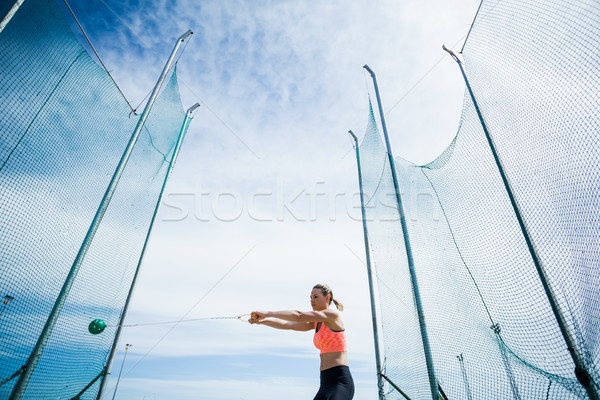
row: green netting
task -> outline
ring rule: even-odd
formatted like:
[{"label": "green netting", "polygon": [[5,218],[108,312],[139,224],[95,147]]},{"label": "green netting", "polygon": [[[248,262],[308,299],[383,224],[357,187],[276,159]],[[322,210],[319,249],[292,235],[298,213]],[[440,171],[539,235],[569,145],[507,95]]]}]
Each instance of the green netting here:
[{"label": "green netting", "polygon": [[[27,0],[0,35],[0,296],[9,301],[0,310],[0,381],[6,379],[24,365],[44,325],[124,150],[138,121],[106,72],[93,61],[69,29],[53,0]],[[184,118],[175,71],[156,101],[120,181],[26,392],[25,398],[72,398],[103,370],[116,329],[108,327],[102,334],[93,335],[88,332],[88,323],[99,317],[110,326],[117,325],[133,277]],[[15,385],[16,378],[0,386],[0,398],[7,398]],[[82,398],[94,399],[98,389],[97,382]]]},{"label": "green netting", "polygon": [[[585,365],[600,392],[600,292],[600,183],[600,4],[592,1],[541,1],[507,0],[483,2],[463,51],[466,74],[541,263]],[[575,376],[574,365],[517,220],[473,102],[467,92],[459,132],[450,147],[432,163],[421,167],[397,158],[395,162],[437,382],[450,399],[577,399],[589,397]],[[384,373],[412,399],[431,399],[427,370],[410,280],[389,162],[372,115],[360,149],[371,251],[378,280],[385,365]],[[404,399],[392,386],[386,385],[387,399]]]}]

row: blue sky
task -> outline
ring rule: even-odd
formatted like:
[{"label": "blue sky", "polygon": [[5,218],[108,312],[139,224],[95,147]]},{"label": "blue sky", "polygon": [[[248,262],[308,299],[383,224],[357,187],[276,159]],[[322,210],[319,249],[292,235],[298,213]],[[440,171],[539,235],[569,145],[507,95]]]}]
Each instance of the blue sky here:
[{"label": "blue sky", "polygon": [[[464,86],[454,61],[441,50],[441,44],[459,50],[479,3],[474,0],[313,2],[301,1],[99,1],[70,0],[70,4],[115,80],[135,108],[150,92],[177,37],[189,29],[195,31],[178,63],[179,82],[184,106],[200,103],[167,189],[146,257],[127,324],[243,314],[256,309],[309,309],[308,295],[313,284],[326,281],[345,305],[344,317],[349,345],[349,362],[357,387],[356,399],[375,399],[377,395],[370,310],[359,204],[356,165],[348,128],[362,137],[368,118],[368,95],[375,101],[371,80],[362,67],[366,63],[377,72],[394,154],[420,164],[433,160],[454,139],[460,117]],[[227,320],[184,323],[180,325],[129,328],[124,331],[119,348],[131,343],[116,399],[304,399],[313,397],[318,387],[318,355],[310,333],[286,332]],[[118,376],[123,350],[114,363],[113,377]]]}]

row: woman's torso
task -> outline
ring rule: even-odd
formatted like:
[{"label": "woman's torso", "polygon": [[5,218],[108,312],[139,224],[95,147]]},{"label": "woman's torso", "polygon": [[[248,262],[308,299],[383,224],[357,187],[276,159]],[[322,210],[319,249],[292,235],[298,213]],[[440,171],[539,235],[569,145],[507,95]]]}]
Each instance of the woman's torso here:
[{"label": "woman's torso", "polygon": [[326,353],[320,354],[321,363],[320,364],[320,370],[322,371],[333,367],[340,366],[348,366],[347,357],[347,352],[333,352],[331,353]]},{"label": "woman's torso", "polygon": [[[340,337],[336,340],[343,340],[343,346],[338,345],[340,349],[343,347],[344,351],[328,351],[320,354],[320,369],[321,371],[338,366],[348,366],[347,357],[347,353],[345,350],[345,337],[343,325],[341,323],[337,326],[331,326],[326,323],[315,323],[315,336],[317,336],[319,332],[333,336],[336,335]],[[326,329],[325,331],[321,332],[322,329]],[[331,332],[327,332],[328,329]]]}]

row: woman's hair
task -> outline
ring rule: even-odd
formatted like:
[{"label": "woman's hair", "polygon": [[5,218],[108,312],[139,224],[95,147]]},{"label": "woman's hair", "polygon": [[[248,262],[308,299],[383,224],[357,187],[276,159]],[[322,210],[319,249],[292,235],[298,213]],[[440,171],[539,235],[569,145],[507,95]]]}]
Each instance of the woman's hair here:
[{"label": "woman's hair", "polygon": [[313,287],[313,289],[320,289],[324,297],[325,296],[330,295],[330,299],[329,304],[334,303],[336,307],[339,311],[343,311],[344,308],[342,303],[334,298],[333,295],[331,288],[328,285],[324,284],[318,284]]}]

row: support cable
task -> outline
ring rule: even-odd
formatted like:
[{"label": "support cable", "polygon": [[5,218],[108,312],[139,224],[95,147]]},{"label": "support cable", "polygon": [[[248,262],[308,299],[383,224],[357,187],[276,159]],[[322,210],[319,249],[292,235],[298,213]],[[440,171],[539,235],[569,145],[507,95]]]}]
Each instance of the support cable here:
[{"label": "support cable", "polygon": [[7,378],[6,378],[1,381],[0,382],[0,387],[2,386],[13,379],[18,376],[24,371],[25,367],[25,365],[22,365],[17,371]]},{"label": "support cable", "polygon": [[16,0],[10,10],[5,14],[0,22],[0,33],[3,31],[10,21],[14,16],[21,6],[23,4],[24,0]]},{"label": "support cable", "polygon": [[483,0],[481,0],[481,1],[474,17],[468,32],[463,43],[463,45],[460,51],[460,53],[462,53],[466,44],[467,41],[473,28],[479,14],[479,12],[483,3]]},{"label": "support cable", "polygon": [[103,368],[101,372],[90,382],[75,396],[69,400],[79,400],[84,393],[99,379],[103,376],[104,376],[106,372],[106,368]]},{"label": "support cable", "polygon": [[390,379],[383,373],[378,374],[383,378],[399,393],[407,400],[411,400],[409,396],[405,393]]},{"label": "support cable", "polygon": [[67,0],[63,0],[69,11],[80,29],[86,40],[89,45],[102,66],[108,75],[115,85],[125,101],[130,108],[133,113],[137,115],[135,112],[136,111],[131,105],[110,73],[97,52],[94,47],[82,26],[68,3]]}]

